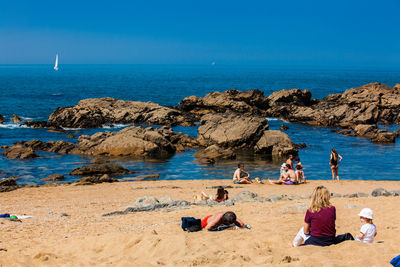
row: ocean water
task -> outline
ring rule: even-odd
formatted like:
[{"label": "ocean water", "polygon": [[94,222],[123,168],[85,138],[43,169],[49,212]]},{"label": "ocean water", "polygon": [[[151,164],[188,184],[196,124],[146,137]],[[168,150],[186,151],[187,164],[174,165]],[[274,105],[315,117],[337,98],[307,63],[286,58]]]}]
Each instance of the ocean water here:
[{"label": "ocean water", "polygon": [[[71,129],[64,133],[52,132],[45,129],[34,129],[11,123],[12,114],[16,114],[24,120],[45,120],[57,107],[72,106],[84,98],[110,97],[127,100],[150,101],[169,106],[176,106],[184,97],[192,95],[203,96],[210,92],[227,90],[234,88],[240,90],[261,89],[267,96],[275,90],[296,88],[309,89],[315,98],[320,98],[371,82],[380,82],[393,86],[400,81],[400,70],[349,69],[335,69],[303,67],[290,68],[286,67],[253,67],[154,65],[61,65],[58,72],[54,71],[51,65],[0,65],[0,114],[5,116],[5,122],[0,127],[0,145],[10,145],[15,141],[38,139],[45,141],[54,140],[66,140],[74,143],[81,134],[92,134],[99,131],[115,131],[127,126],[121,125],[111,128],[89,129]],[[372,144],[367,138],[345,136],[332,133],[330,128],[292,124],[272,118],[268,118],[270,129],[278,129],[282,123],[290,127],[286,132],[295,143],[306,143],[307,147],[299,152],[307,179],[332,179],[329,164],[330,149],[334,147],[343,158],[339,171],[340,179],[385,180],[400,180],[400,147],[399,142],[387,145]],[[244,162],[246,170],[254,177],[269,178],[276,179],[279,175],[279,166],[282,162],[272,162],[266,159],[243,155],[237,161],[223,162],[213,165],[206,165],[193,162],[195,150],[189,150],[162,161],[141,160],[117,162],[130,169],[145,174],[159,173],[161,179],[231,179],[233,172],[238,161]],[[80,178],[67,175],[71,170],[84,164],[89,164],[91,159],[86,157],[39,152],[40,158],[29,160],[10,160],[0,155],[0,177],[19,176],[21,184],[43,184],[42,178],[55,173],[65,174],[68,182]],[[174,131],[181,131],[196,137],[197,127],[175,127]],[[391,130],[398,129],[398,125],[382,125]],[[75,138],[68,138],[71,133]]]}]

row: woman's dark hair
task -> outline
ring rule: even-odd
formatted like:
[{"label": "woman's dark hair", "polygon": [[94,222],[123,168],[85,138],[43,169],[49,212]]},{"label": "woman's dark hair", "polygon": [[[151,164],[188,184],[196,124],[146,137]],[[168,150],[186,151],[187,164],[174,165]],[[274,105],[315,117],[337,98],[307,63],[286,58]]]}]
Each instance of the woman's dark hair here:
[{"label": "woman's dark hair", "polygon": [[238,168],[240,168],[240,166],[244,165],[243,166],[245,165],[242,163],[238,163]]},{"label": "woman's dark hair", "polygon": [[222,186],[219,186],[217,190],[217,199],[224,199],[225,195],[225,191],[226,192]]},{"label": "woman's dark hair", "polygon": [[221,224],[228,225],[232,224],[236,222],[236,218],[237,218],[235,213],[231,211],[226,212],[222,217],[221,220]]},{"label": "woman's dark hair", "polygon": [[301,165],[296,165],[296,169],[299,170],[303,169]]},{"label": "woman's dark hair", "polygon": [[334,155],[334,158],[337,159],[338,155],[339,154],[335,151],[337,150],[333,148],[332,150],[331,150]]}]

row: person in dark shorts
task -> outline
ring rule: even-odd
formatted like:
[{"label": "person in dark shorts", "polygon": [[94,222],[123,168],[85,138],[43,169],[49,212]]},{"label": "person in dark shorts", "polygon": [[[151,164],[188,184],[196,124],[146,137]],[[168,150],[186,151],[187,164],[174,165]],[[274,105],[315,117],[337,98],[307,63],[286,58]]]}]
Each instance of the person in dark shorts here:
[{"label": "person in dark shorts", "polygon": [[339,182],[338,170],[338,166],[340,162],[341,162],[343,158],[336,152],[336,149],[332,149],[331,152],[330,159],[329,163],[331,168],[332,174],[332,180],[335,181],[335,175],[336,177]]}]

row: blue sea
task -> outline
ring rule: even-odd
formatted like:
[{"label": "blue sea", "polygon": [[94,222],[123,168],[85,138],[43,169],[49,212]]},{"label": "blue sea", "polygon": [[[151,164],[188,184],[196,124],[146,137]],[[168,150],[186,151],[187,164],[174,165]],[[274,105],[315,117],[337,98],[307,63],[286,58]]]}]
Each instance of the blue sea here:
[{"label": "blue sea", "polygon": [[[321,98],[372,82],[380,82],[392,86],[400,82],[400,70],[351,68],[337,69],[336,68],[259,66],[247,67],[235,66],[139,65],[60,65],[60,70],[56,72],[51,65],[0,65],[0,114],[5,117],[5,122],[0,127],[0,145],[12,145],[15,141],[38,139],[45,141],[54,140],[65,140],[76,143],[79,136],[83,134],[91,134],[101,131],[115,131],[121,129],[127,125],[114,125],[116,127],[85,130],[81,129],[71,129],[64,133],[24,127],[11,123],[12,114],[16,114],[24,120],[46,120],[57,107],[74,106],[79,100],[87,98],[110,97],[126,100],[150,101],[169,106],[176,106],[184,97],[192,95],[203,96],[210,92],[227,90],[234,88],[239,90],[260,89],[267,96],[275,90],[295,88],[308,89],[312,92],[313,98]],[[286,132],[295,143],[306,143],[307,147],[299,152],[307,179],[332,179],[329,164],[330,149],[334,147],[343,158],[339,171],[340,179],[375,180],[400,180],[400,143],[385,145],[371,143],[368,138],[344,136],[331,132],[332,128],[318,127],[293,124],[273,118],[267,118],[271,129],[278,129],[283,124],[290,128]],[[193,162],[195,150],[189,150],[162,161],[145,161],[141,160],[116,162],[141,174],[160,173],[160,179],[231,179],[238,161],[224,162],[213,165],[206,165]],[[74,181],[79,178],[67,174],[75,168],[90,163],[91,158],[86,157],[39,152],[40,158],[29,160],[9,160],[0,155],[0,177],[20,176],[19,184],[43,184],[42,178],[55,173],[66,174],[66,181]],[[279,166],[282,162],[271,162],[267,160],[249,157],[243,157],[238,160],[245,162],[245,169],[254,177],[277,179],[279,175]],[[197,127],[179,127],[173,129],[196,136]],[[398,129],[398,125],[382,125],[391,131]],[[75,138],[68,138],[72,134]]]}]

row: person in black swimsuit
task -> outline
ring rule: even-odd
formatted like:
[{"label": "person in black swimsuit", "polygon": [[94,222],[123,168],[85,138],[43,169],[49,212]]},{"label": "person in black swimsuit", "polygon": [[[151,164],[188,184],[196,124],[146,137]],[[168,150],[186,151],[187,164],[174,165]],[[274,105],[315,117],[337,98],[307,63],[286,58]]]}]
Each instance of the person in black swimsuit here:
[{"label": "person in black swimsuit", "polygon": [[335,149],[332,149],[331,152],[329,164],[330,164],[332,173],[332,180],[335,181],[335,175],[337,179],[339,182],[338,169],[338,164],[342,161],[342,157],[337,153]]}]

